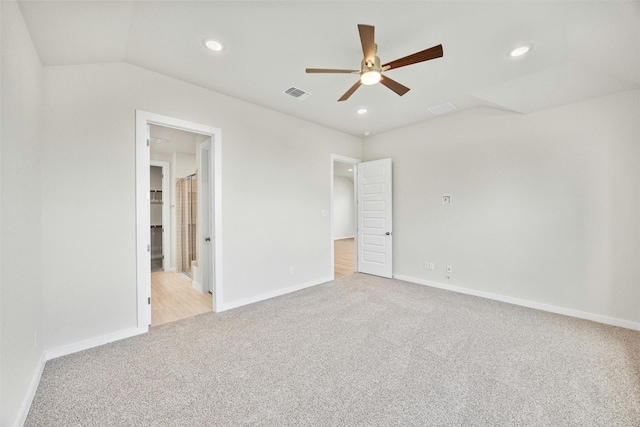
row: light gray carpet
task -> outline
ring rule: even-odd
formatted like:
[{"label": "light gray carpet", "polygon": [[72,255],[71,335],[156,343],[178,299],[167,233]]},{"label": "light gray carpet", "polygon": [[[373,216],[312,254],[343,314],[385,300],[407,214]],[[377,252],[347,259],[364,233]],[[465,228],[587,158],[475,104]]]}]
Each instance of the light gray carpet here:
[{"label": "light gray carpet", "polygon": [[640,333],[408,283],[358,274],[288,295],[219,314],[207,314],[154,328],[147,334],[47,362],[26,426],[230,426],[234,425],[295,426],[640,426]]}]

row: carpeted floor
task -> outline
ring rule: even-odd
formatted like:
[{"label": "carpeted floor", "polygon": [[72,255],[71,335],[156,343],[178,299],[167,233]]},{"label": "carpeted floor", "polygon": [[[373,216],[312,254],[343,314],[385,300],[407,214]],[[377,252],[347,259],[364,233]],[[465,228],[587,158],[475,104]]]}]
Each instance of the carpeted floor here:
[{"label": "carpeted floor", "polygon": [[640,426],[640,332],[618,328],[394,280],[356,274],[292,294],[218,314],[211,313],[153,328],[149,333],[47,362],[26,426],[35,426],[408,426]]}]

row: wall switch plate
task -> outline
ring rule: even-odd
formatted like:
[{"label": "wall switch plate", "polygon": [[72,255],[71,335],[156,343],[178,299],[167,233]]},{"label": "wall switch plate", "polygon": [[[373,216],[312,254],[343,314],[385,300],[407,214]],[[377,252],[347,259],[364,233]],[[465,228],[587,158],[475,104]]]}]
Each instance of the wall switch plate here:
[{"label": "wall switch plate", "polygon": [[452,266],[448,265],[446,269],[447,273],[452,273]]},{"label": "wall switch plate", "polygon": [[451,204],[451,196],[449,195],[443,195],[442,198],[442,203],[443,205],[447,205]]}]

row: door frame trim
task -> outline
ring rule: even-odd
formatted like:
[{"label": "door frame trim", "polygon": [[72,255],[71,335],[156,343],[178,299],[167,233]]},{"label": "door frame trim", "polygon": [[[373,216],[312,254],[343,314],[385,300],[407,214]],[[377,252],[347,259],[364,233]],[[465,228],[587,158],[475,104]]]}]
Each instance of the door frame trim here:
[{"label": "door frame trim", "polygon": [[139,331],[143,333],[148,331],[151,318],[151,306],[147,303],[151,293],[150,274],[150,252],[146,249],[150,242],[150,226],[149,181],[150,153],[147,144],[147,126],[153,124],[200,134],[211,136],[214,153],[214,198],[213,221],[212,228],[215,234],[213,267],[214,271],[215,303],[212,311],[218,312],[223,304],[222,240],[222,180],[222,133],[221,129],[211,126],[140,110],[135,110],[136,178],[136,291],[137,325]]},{"label": "door frame trim", "polygon": [[350,164],[354,166],[354,201],[354,251],[354,271],[359,272],[358,263],[358,241],[357,206],[357,164],[362,162],[361,159],[335,154],[330,154],[330,227],[331,255],[330,259],[331,263],[331,274],[332,280],[335,280],[335,267],[334,222],[334,162],[338,162]]}]

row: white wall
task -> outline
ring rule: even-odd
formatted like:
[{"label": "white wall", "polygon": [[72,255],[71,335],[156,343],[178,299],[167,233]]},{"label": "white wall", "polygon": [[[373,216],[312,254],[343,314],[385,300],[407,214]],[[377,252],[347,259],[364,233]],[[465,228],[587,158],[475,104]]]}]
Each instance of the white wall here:
[{"label": "white wall", "polygon": [[[195,174],[197,169],[196,160],[196,155],[186,153],[174,152],[172,156],[173,181],[172,185],[175,185],[176,181],[190,175]],[[194,139],[194,146],[195,144],[195,137]]]},{"label": "white wall", "polygon": [[[224,303],[232,304],[330,278],[332,269],[330,258],[330,221],[320,213],[330,206],[330,153],[360,158],[362,140],[127,64],[100,64],[45,67],[44,130],[43,156],[49,160],[42,166],[45,177],[43,208],[44,272],[47,278],[44,288],[46,349],[53,348],[136,326],[135,203],[135,108],[222,128],[222,220]],[[104,217],[106,226],[95,228],[95,217]],[[289,266],[294,267],[295,274],[289,275]]]},{"label": "white wall", "polygon": [[41,156],[39,152],[41,133],[42,68],[17,5],[12,1],[0,1],[1,29],[1,90],[0,203],[0,330],[0,425],[9,426],[22,421],[26,414],[32,393],[39,377],[43,352],[42,339],[42,258],[41,173]]},{"label": "white wall", "polygon": [[[394,160],[394,274],[458,286],[635,322],[640,321],[640,214],[640,191],[640,92],[632,91],[526,115],[514,114],[487,108],[469,110],[369,138],[364,142],[363,153],[366,160],[389,157]],[[443,207],[440,196],[452,194],[452,205]],[[435,262],[436,270],[432,272],[422,269],[424,261]],[[451,279],[446,278],[445,265],[453,265]]]},{"label": "white wall", "polygon": [[163,161],[171,163],[172,161],[172,154],[164,153],[160,153],[154,152],[154,150],[150,151],[150,159],[152,160]]},{"label": "white wall", "polygon": [[353,181],[345,177],[339,176],[334,176],[334,190],[333,209],[334,239],[354,237],[354,185]]}]

